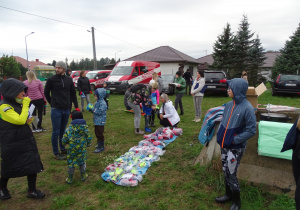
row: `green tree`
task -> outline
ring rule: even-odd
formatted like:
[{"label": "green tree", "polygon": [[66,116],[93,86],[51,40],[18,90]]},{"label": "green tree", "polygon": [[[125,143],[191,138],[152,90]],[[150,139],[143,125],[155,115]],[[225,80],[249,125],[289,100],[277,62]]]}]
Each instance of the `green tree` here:
[{"label": "green tree", "polygon": [[73,59],[70,64],[70,69],[73,70],[80,70],[78,64],[78,60],[77,62],[73,61],[75,60]]},{"label": "green tree", "polygon": [[234,62],[234,69],[233,74],[241,73],[241,72],[245,70],[247,71],[249,67],[249,58],[248,60],[249,55],[249,51],[254,41],[250,39],[255,35],[249,30],[249,26],[248,19],[246,15],[243,15],[243,18],[240,24],[239,23],[239,28],[234,40],[234,48],[233,52]]},{"label": "green tree", "polygon": [[233,51],[233,41],[234,37],[232,32],[231,34],[231,28],[229,23],[227,23],[225,28],[223,30],[223,34],[219,35],[213,47],[213,52],[212,57],[213,55],[214,62],[211,67],[215,69],[226,70],[228,74],[231,69],[232,69],[233,63],[233,55],[232,57]]},{"label": "green tree", "polygon": [[22,67],[24,66],[20,63],[18,63],[18,66],[20,70],[21,76],[22,76],[26,75],[27,69],[28,68]]},{"label": "green tree", "polygon": [[14,58],[13,56],[4,55],[1,57],[0,64],[0,76],[4,76],[17,77],[21,75],[21,72],[18,64]]},{"label": "green tree", "polygon": [[258,85],[256,84],[260,82],[261,82],[261,75],[260,77],[258,73],[259,73],[263,65],[266,58],[265,55],[265,50],[262,46],[258,35],[257,35],[256,39],[253,40],[253,44],[249,50],[248,63],[249,63],[248,72],[248,79],[249,85],[254,86]]},{"label": "green tree", "polygon": [[280,50],[281,54],[281,55],[276,58],[275,63],[272,69],[272,78],[275,79],[278,75],[279,74],[283,73],[284,74],[296,74],[300,72],[300,23],[297,29],[291,37],[290,35],[290,40],[287,40],[284,47]]}]

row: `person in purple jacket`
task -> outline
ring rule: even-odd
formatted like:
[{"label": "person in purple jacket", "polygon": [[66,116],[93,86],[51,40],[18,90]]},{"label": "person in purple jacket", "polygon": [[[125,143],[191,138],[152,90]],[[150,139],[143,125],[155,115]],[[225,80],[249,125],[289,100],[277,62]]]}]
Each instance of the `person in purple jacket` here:
[{"label": "person in purple jacket", "polygon": [[32,132],[37,132],[46,131],[46,130],[42,128],[43,109],[45,104],[47,104],[46,99],[44,95],[44,88],[42,82],[38,79],[36,77],[35,73],[32,71],[27,71],[26,74],[27,80],[26,80],[23,82],[28,88],[26,95],[27,96],[31,99],[32,102],[35,107],[33,114],[33,116],[36,116],[36,109],[38,113],[38,118],[39,120],[37,124],[37,129],[32,123]]},{"label": "person in purple jacket", "polygon": [[227,103],[225,107],[222,120],[217,133],[217,141],[221,148],[221,158],[225,180],[226,194],[214,200],[218,203],[225,203],[232,200],[233,202],[230,210],[241,209],[240,188],[237,176],[237,172],[239,165],[247,144],[247,140],[254,136],[256,132],[256,119],[253,107],[246,98],[246,93],[248,89],[248,84],[245,79],[237,78],[229,81],[228,94],[233,100]]}]

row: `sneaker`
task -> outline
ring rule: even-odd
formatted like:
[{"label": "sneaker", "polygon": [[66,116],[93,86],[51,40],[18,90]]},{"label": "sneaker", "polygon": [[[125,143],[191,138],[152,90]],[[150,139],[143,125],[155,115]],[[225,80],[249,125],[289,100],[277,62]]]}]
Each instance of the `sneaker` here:
[{"label": "sneaker", "polygon": [[145,132],[152,132],[152,130],[151,129],[147,127],[146,129],[145,127]]},{"label": "sneaker", "polygon": [[81,172],[81,181],[85,181],[88,177],[88,174],[85,172]]},{"label": "sneaker", "polygon": [[45,131],[47,130],[43,128],[38,128],[37,130]]},{"label": "sneaker", "polygon": [[194,121],[196,122],[200,122],[201,120],[201,118],[198,118]]},{"label": "sneaker", "polygon": [[61,150],[61,154],[67,154],[67,150],[65,149],[66,150]]},{"label": "sneaker", "polygon": [[0,200],[6,200],[11,198],[11,196],[8,190],[9,189],[3,188],[5,189],[1,189],[0,192]]},{"label": "sneaker", "polygon": [[66,156],[63,155],[59,153],[59,154],[54,155],[55,159],[60,160],[66,160]]},{"label": "sneaker", "polygon": [[191,121],[196,121],[197,118],[196,118]]},{"label": "sneaker", "polygon": [[36,132],[42,132],[42,129],[36,129]]},{"label": "sneaker", "polygon": [[154,127],[155,127],[154,121],[152,124],[151,122],[151,126]]},{"label": "sneaker", "polygon": [[135,134],[138,134],[143,135],[144,133],[145,132],[140,130],[139,132],[135,131]]},{"label": "sneaker", "polygon": [[36,129],[34,129],[33,128],[32,133],[35,133],[36,131]]},{"label": "sneaker", "polygon": [[27,198],[42,199],[45,197],[45,194],[43,193],[39,190],[34,190],[36,191],[28,191]]}]

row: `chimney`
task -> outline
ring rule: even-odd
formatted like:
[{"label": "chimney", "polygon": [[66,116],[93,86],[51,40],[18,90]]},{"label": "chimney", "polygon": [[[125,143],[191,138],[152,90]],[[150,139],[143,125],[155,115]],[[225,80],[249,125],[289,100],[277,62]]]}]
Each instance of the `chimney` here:
[{"label": "chimney", "polygon": [[36,59],[36,62],[39,62],[39,59]]}]

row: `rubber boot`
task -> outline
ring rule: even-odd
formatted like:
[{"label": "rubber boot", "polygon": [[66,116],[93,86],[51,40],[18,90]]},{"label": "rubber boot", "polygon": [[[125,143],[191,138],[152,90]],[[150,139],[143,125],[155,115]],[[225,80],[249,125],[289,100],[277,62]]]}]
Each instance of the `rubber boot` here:
[{"label": "rubber boot", "polygon": [[81,173],[81,181],[85,181],[88,177],[88,174],[84,171],[82,172]]},{"label": "rubber boot", "polygon": [[71,184],[73,179],[73,174],[69,174],[67,178],[66,177],[66,182],[69,184]]},{"label": "rubber boot", "polygon": [[233,202],[231,206],[230,210],[239,210],[241,207],[240,192],[232,192],[232,200]]},{"label": "rubber boot", "polygon": [[226,186],[226,190],[225,195],[224,195],[220,197],[215,198],[215,202],[218,203],[226,203],[230,201],[231,201],[232,197],[232,192],[229,186],[228,185],[224,185]]},{"label": "rubber boot", "polygon": [[102,142],[98,142],[98,146],[94,152],[95,153],[99,153],[105,150],[104,143],[104,141],[100,141]]}]

